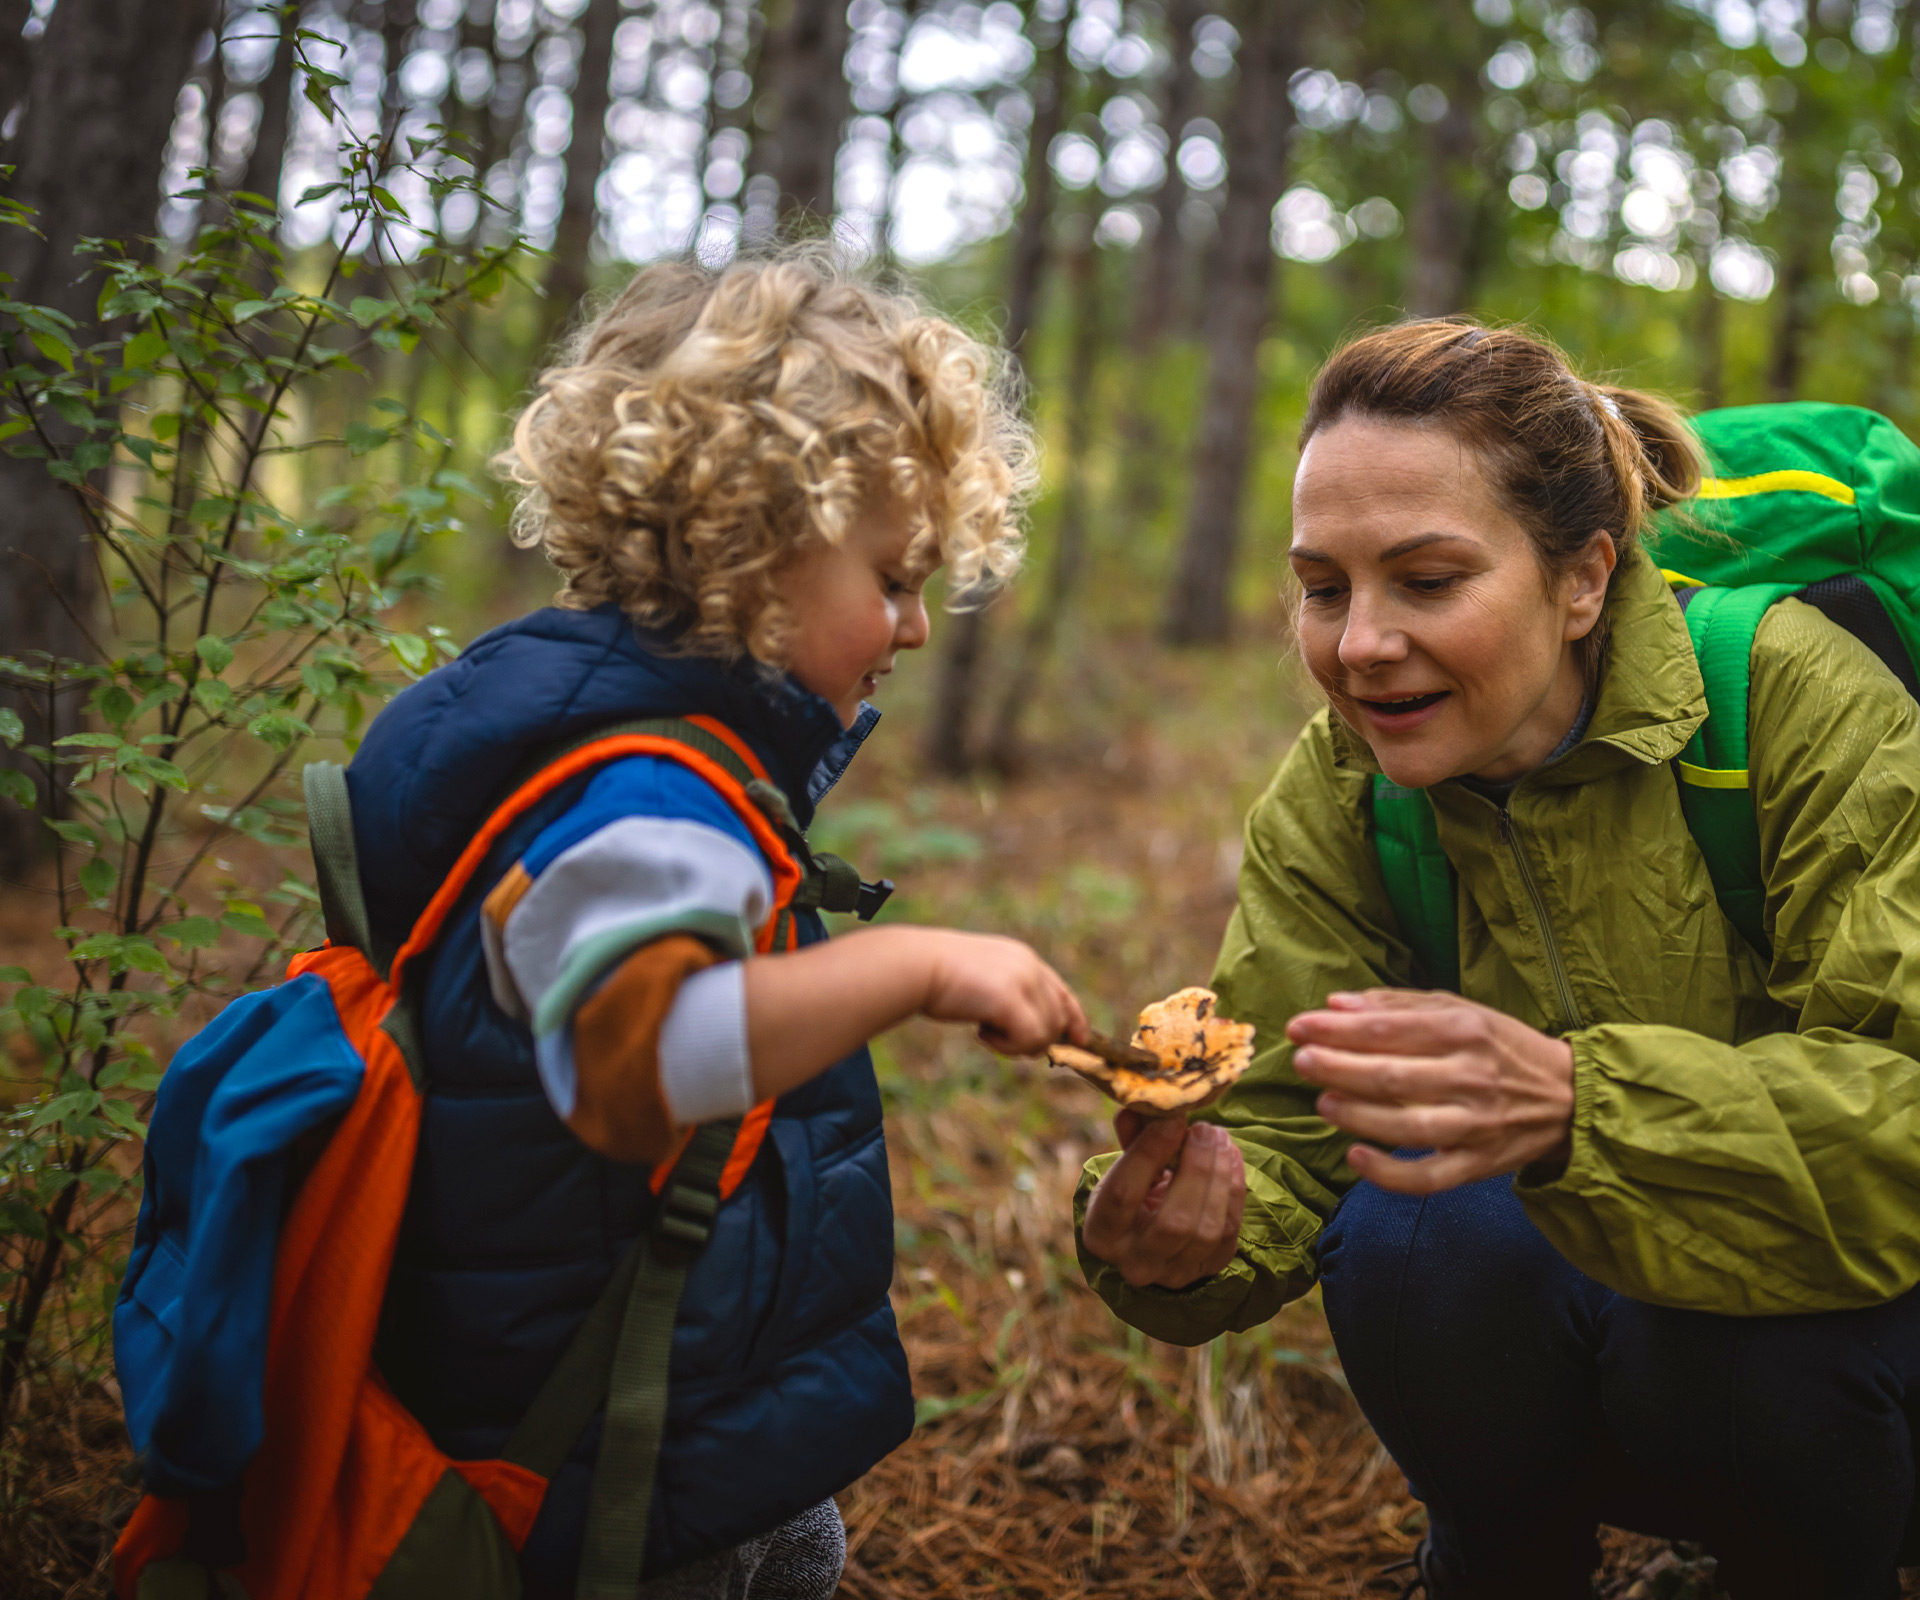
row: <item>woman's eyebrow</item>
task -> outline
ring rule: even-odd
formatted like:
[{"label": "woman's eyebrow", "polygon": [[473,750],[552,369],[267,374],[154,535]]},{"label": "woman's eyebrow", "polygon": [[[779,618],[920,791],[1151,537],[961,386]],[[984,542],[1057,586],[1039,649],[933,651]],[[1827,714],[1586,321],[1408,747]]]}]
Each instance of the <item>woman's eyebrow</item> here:
[{"label": "woman's eyebrow", "polygon": [[1441,531],[1435,531],[1414,536],[1390,547],[1381,553],[1380,560],[1389,561],[1436,543],[1455,541],[1478,545],[1479,541],[1463,534]]}]

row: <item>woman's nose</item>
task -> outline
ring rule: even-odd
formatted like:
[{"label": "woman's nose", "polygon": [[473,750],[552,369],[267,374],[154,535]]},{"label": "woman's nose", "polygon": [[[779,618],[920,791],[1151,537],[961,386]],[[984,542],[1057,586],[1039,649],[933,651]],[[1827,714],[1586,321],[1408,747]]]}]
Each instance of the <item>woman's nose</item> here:
[{"label": "woman's nose", "polygon": [[1362,671],[1401,660],[1407,655],[1407,643],[1404,633],[1379,614],[1379,605],[1355,592],[1350,598],[1338,653],[1342,665],[1350,671]]}]

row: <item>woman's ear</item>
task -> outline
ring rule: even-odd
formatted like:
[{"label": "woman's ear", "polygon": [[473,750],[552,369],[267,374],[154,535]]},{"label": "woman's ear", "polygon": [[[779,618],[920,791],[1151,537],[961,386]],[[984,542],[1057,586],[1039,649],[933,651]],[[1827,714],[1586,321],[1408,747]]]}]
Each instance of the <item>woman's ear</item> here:
[{"label": "woman's ear", "polygon": [[1564,577],[1564,595],[1568,610],[1564,636],[1569,641],[1585,637],[1598,623],[1618,556],[1614,540],[1606,530],[1597,530]]}]

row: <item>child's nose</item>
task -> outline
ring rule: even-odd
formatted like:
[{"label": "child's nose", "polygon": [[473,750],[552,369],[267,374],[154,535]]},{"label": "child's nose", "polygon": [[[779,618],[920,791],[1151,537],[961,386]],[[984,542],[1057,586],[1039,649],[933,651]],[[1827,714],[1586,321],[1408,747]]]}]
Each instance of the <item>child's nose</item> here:
[{"label": "child's nose", "polygon": [[896,621],[895,640],[896,647],[902,649],[916,649],[925,645],[930,633],[930,623],[922,595],[912,594],[901,603]]}]

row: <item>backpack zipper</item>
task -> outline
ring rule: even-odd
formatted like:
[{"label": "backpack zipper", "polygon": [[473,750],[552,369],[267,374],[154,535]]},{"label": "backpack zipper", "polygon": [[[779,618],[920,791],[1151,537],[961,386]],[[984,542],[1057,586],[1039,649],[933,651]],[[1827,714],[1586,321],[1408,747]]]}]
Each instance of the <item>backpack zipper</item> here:
[{"label": "backpack zipper", "polygon": [[1511,851],[1538,924],[1567,1031],[1584,1027],[1566,970],[1555,940],[1544,900],[1529,863],[1520,845],[1509,809],[1504,804],[1498,811],[1499,832]]}]

